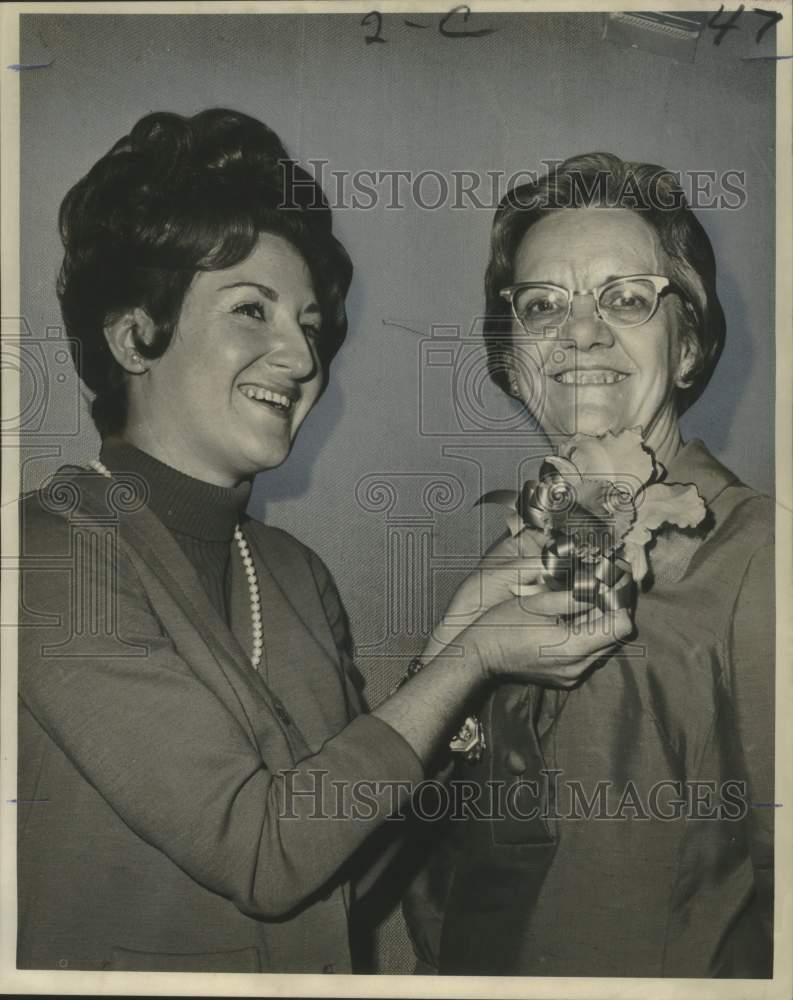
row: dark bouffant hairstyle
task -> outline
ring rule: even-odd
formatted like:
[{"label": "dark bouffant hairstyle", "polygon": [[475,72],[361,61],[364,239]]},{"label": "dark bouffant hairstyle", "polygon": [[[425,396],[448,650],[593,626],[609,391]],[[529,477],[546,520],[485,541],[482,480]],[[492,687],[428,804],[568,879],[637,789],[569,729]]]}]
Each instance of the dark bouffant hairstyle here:
[{"label": "dark bouffant hairstyle", "polygon": [[535,182],[512,188],[501,200],[495,215],[491,236],[490,256],[485,277],[486,317],[484,328],[490,373],[496,384],[509,394],[512,316],[509,304],[498,293],[513,282],[514,260],[521,242],[529,229],[543,216],[563,208],[618,207],[636,211],[654,230],[670,263],[670,277],[683,296],[681,334],[693,350],[695,362],[687,375],[687,387],[677,389],[678,413],[682,413],[697,400],[709,382],[725,343],[725,318],[716,292],[716,267],[711,241],[689,207],[677,178],[669,170],[650,164],[624,161],[610,153],[591,153],[568,159]]},{"label": "dark bouffant hairstyle", "polygon": [[187,291],[197,271],[231,267],[249,255],[262,231],[287,238],[304,258],[310,270],[324,320],[319,355],[325,371],[347,334],[345,298],[352,276],[351,260],[332,232],[331,212],[320,186],[290,158],[278,136],[262,122],[234,110],[210,109],[190,117],[163,112],[146,115],[68,192],[60,208],[59,224],[65,252],[57,288],[78,374],[94,395],[91,414],[102,437],[123,430],[128,412],[125,373],[110,351],[103,331],[109,319],[132,307],[144,308],[156,327],[152,344],[136,343],[140,355],[156,359],[168,348]]}]

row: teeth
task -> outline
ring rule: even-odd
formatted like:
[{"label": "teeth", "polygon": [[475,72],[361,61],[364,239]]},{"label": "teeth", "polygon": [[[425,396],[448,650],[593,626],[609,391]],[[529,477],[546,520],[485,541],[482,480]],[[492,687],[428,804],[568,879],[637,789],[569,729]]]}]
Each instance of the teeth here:
[{"label": "teeth", "polygon": [[265,388],[257,386],[245,386],[241,390],[247,398],[261,402],[266,401],[282,407],[287,410],[291,409],[292,401],[289,397]]},{"label": "teeth", "polygon": [[599,370],[581,371],[571,370],[552,377],[560,384],[575,385],[594,385],[603,384],[607,385],[616,383],[623,380],[627,377],[625,374],[610,370]]}]

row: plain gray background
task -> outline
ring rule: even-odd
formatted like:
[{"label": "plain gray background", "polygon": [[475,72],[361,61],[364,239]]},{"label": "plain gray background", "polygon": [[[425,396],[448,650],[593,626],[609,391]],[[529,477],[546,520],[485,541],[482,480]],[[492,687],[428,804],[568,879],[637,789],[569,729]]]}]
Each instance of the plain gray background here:
[{"label": "plain gray background", "polygon": [[[474,15],[466,27],[498,29],[488,37],[457,40],[440,37],[437,13],[414,16],[425,28],[409,28],[403,15],[383,15],[382,43],[366,44],[360,15],[22,15],[22,63],[53,65],[24,73],[22,107],[22,302],[36,362],[24,375],[27,409],[24,485],[29,489],[60,464],[94,457],[99,445],[74,375],[57,339],[60,320],[54,288],[60,257],[56,212],[67,189],[145,113],[160,109],[190,114],[214,105],[239,109],[273,126],[297,160],[327,159],[325,172],[365,170],[503,171],[542,170],[542,162],[598,149],[680,170],[745,171],[746,202],[742,209],[700,211],[719,261],[719,292],[728,320],[727,347],[708,391],[684,420],[685,437],[702,437],[715,454],[754,488],[773,493],[774,63],[742,58],[753,53],[754,35],[763,23],[748,13],[717,47],[706,30],[691,62],[618,46],[603,36],[605,14]],[[378,701],[415,652],[466,566],[499,529],[497,515],[471,508],[481,489],[515,484],[534,470],[545,448],[515,407],[487,385],[476,332],[492,209],[423,209],[407,196],[403,209],[339,210],[334,224],[356,267],[349,303],[350,335],[332,370],[329,388],[302,430],[287,464],[258,478],[250,512],[292,532],[320,553],[332,570],[347,607],[372,703]],[[409,971],[408,951],[397,919],[380,936],[380,970]],[[438,190],[428,179],[422,196],[432,202]],[[433,326],[447,329],[427,344]]]}]

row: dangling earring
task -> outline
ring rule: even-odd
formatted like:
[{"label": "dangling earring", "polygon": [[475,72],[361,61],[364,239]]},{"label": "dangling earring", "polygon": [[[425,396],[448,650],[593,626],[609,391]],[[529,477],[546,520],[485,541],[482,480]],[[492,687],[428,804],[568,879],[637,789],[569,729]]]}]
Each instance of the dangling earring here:
[{"label": "dangling earring", "polygon": [[510,370],[509,377],[509,389],[510,395],[516,398],[519,396],[519,386],[517,376],[514,370]]}]

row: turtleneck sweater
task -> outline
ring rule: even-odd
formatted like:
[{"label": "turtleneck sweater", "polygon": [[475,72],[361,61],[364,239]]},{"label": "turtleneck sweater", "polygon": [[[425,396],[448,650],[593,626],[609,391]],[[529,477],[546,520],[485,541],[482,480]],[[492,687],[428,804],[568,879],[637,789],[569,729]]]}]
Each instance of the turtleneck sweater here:
[{"label": "turtleneck sweater", "polygon": [[250,497],[251,482],[243,482],[234,487],[222,487],[194,478],[179,471],[126,442],[107,439],[102,446],[99,458],[112,473],[131,473],[143,479],[148,489],[147,505],[170,532],[196,570],[200,581],[217,611],[225,621],[229,623],[230,559],[237,546],[233,544],[234,528],[241,519]]}]

